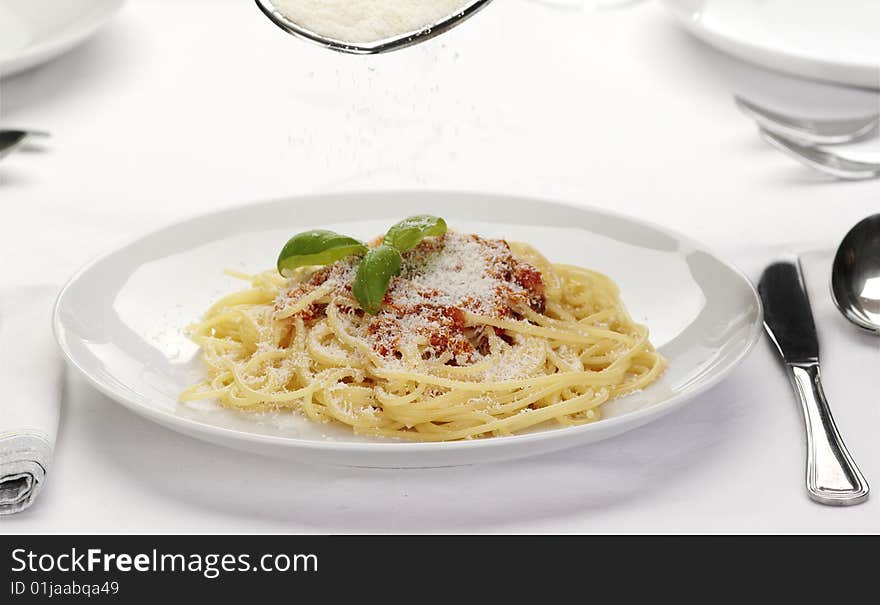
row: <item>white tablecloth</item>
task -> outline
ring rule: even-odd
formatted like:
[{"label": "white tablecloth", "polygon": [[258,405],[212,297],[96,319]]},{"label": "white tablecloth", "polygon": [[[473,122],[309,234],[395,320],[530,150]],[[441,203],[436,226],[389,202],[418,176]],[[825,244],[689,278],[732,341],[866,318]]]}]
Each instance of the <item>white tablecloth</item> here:
[{"label": "white tablecloth", "polygon": [[[834,117],[877,109],[876,93],[838,88],[778,75],[729,59],[691,39],[653,2],[618,11],[565,12],[525,0],[502,0],[451,34],[411,50],[373,59],[340,56],[287,38],[249,2],[238,0],[132,0],[110,27],[89,43],[49,65],[0,83],[0,125],[40,127],[55,135],[41,150],[14,155],[0,165],[2,286],[63,280],[86,260],[138,234],[186,216],[244,202],[304,192],[398,188],[483,190],[543,196],[621,210],[700,238],[754,274],[778,249],[803,246],[833,248],[851,224],[880,208],[880,182],[836,183],[817,176],[766,146],[731,103],[732,91],[793,111]],[[0,522],[3,532],[281,532],[880,531],[880,494],[864,506],[836,510],[808,502],[803,487],[803,441],[800,412],[767,344],[763,341],[730,379],[680,412],[614,440],[545,457],[494,465],[424,471],[370,471],[301,466],[226,450],[189,439],[136,417],[72,376],[68,380],[56,459],[45,490],[31,510]],[[869,480],[880,490],[880,404],[875,389],[880,342],[852,335],[848,342],[865,350],[861,367],[839,367],[826,347],[826,389],[847,442]],[[823,331],[849,329],[826,300],[817,302],[816,319]],[[880,156],[876,141],[854,151]]]}]

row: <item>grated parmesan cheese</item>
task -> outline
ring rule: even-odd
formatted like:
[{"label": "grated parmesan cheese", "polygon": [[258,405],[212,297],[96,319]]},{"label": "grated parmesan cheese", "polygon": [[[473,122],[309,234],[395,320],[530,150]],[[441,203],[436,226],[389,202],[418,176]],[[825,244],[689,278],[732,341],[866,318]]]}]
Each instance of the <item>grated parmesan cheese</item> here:
[{"label": "grated parmesan cheese", "polygon": [[[543,311],[544,291],[541,275],[534,267],[516,259],[505,241],[488,239],[450,231],[444,236],[427,239],[411,251],[404,253],[401,274],[391,280],[382,308],[366,322],[351,321],[351,330],[384,357],[399,357],[404,347],[416,347],[424,357],[464,365],[481,356],[488,344],[488,336],[495,330],[488,326],[474,327],[466,325],[466,313],[492,317],[517,317],[516,309],[526,306]],[[303,308],[297,303],[317,288],[332,284],[333,301],[346,314],[362,317],[363,313],[352,294],[352,285],[356,276],[357,260],[348,259],[313,273],[303,281],[294,283],[279,295],[275,307],[278,318],[288,317],[287,308],[293,308],[306,321],[323,315],[324,307],[316,302]]]},{"label": "grated parmesan cheese", "polygon": [[274,7],[291,21],[310,31],[338,41],[356,43],[373,42],[421,30],[435,24],[459,11],[469,4],[469,0],[273,0]]}]

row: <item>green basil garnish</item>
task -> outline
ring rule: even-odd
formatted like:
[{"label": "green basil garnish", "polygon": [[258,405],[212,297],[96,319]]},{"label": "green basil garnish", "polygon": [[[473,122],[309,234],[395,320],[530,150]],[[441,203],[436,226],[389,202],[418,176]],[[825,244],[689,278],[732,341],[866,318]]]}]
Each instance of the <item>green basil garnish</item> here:
[{"label": "green basil garnish", "polygon": [[381,306],[391,278],[400,274],[402,262],[402,258],[400,253],[396,248],[383,244],[369,250],[360,263],[353,286],[352,291],[355,297],[366,312],[373,315],[377,313]]},{"label": "green basil garnish", "polygon": [[327,230],[313,230],[296,235],[288,241],[278,257],[277,266],[279,273],[286,277],[296,268],[306,266],[329,265],[352,255],[363,255],[351,290],[365,312],[375,315],[381,307],[391,278],[400,274],[403,260],[401,254],[414,248],[427,237],[444,235],[448,228],[443,218],[427,215],[420,215],[404,219],[389,229],[382,244],[371,249],[359,240]]},{"label": "green basil garnish", "polygon": [[277,264],[278,272],[287,277],[287,272],[299,267],[331,264],[348,256],[367,253],[368,248],[364,243],[356,239],[326,230],[313,230],[297,234],[289,240],[282,250],[278,258]]},{"label": "green basil garnish", "polygon": [[446,233],[447,229],[446,223],[443,218],[427,215],[420,215],[404,219],[390,228],[384,238],[384,243],[395,248],[402,253],[410,250],[417,246],[425,237],[434,236],[440,236]]}]

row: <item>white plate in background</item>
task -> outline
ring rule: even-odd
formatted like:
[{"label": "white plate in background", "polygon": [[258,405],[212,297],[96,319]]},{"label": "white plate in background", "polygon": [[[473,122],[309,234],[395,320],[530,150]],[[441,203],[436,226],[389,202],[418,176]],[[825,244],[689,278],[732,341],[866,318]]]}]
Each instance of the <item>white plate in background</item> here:
[{"label": "white plate in background", "polygon": [[43,63],[68,51],[91,36],[113,16],[123,4],[123,0],[0,0],[0,77],[14,74]]},{"label": "white plate in background", "polygon": [[[93,385],[138,414],[186,434],[229,447],[301,461],[354,466],[397,467],[449,466],[523,457],[602,440],[647,423],[675,409],[727,376],[751,348],[761,331],[761,306],[748,279],[693,241],[642,222],[597,210],[516,197],[442,192],[397,192],[302,197],[245,206],[188,220],[146,236],[88,265],[70,280],[59,296],[54,319],[57,339],[70,364],[80,370]],[[254,272],[273,267],[278,251],[292,234],[310,228],[329,228],[368,240],[401,218],[418,213],[442,215],[453,228],[535,244],[551,261],[571,263],[602,271],[616,281],[634,320],[648,324],[654,342],[670,363],[661,380],[642,391],[602,406],[603,419],[591,424],[567,428],[548,428],[523,435],[444,443],[411,443],[353,435],[347,426],[314,423],[291,411],[257,415],[227,410],[213,403],[180,405],[177,394],[203,376],[197,349],[182,332],[216,300],[245,284],[222,274],[225,267]]]},{"label": "white plate in background", "polygon": [[880,0],[663,0],[665,4],[689,31],[707,43],[739,58],[770,68],[816,79],[869,88],[880,88]]}]

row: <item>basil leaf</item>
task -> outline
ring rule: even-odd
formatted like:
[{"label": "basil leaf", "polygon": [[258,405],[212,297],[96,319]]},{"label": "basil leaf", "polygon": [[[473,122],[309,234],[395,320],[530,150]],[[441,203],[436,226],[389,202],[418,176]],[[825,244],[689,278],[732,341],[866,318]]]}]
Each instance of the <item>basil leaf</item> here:
[{"label": "basil leaf", "polygon": [[354,295],[364,310],[370,314],[376,315],[382,304],[391,278],[401,273],[402,258],[398,250],[388,245],[383,244],[370,250],[360,263],[352,289]]},{"label": "basil leaf", "polygon": [[278,257],[277,266],[278,272],[287,277],[289,271],[302,266],[328,265],[354,254],[365,254],[369,248],[359,240],[330,231],[324,230],[312,230],[295,235],[286,244]]},{"label": "basil leaf", "polygon": [[414,248],[426,237],[444,235],[448,228],[443,218],[427,215],[420,215],[405,219],[396,224],[389,229],[384,239],[384,243],[389,245],[401,252],[405,252]]}]

